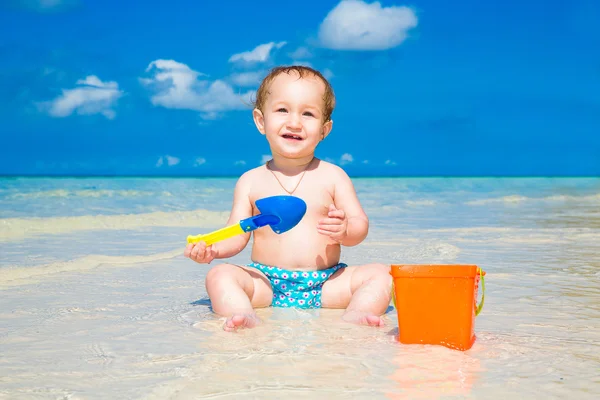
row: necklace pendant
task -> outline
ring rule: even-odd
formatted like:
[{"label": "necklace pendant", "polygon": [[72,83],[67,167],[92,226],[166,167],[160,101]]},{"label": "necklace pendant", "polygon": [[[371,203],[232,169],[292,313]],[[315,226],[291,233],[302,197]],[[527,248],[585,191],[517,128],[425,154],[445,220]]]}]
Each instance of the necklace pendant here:
[{"label": "necklace pendant", "polygon": [[290,195],[291,195],[296,191],[304,177],[314,158],[307,165],[300,177],[300,178],[297,183],[291,191],[287,190],[275,173],[269,166],[269,162],[273,160],[271,160],[266,162],[266,168],[270,171],[277,181],[280,186],[284,191]]}]

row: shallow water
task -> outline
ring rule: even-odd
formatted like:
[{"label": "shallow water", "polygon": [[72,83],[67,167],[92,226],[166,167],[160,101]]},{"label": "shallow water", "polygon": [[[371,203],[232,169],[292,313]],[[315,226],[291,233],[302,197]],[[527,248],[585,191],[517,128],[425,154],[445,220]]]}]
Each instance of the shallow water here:
[{"label": "shallow water", "polygon": [[[212,314],[203,283],[208,267],[194,264],[181,256],[186,235],[218,228],[227,220],[234,179],[0,179],[0,349],[0,398],[54,399],[147,398],[283,398],[326,397],[335,398],[501,398],[598,398],[600,390],[600,179],[357,179],[354,183],[372,222],[369,238],[359,247],[344,249],[343,261],[350,263],[475,263],[487,271],[485,307],[476,322],[477,341],[470,351],[460,352],[437,346],[405,345],[398,343],[397,313],[391,306],[385,317],[387,326],[380,329],[353,326],[339,322],[340,310],[259,310],[266,323],[258,329],[231,334],[221,331],[222,319]],[[250,252],[247,248],[232,261],[246,263]]]}]

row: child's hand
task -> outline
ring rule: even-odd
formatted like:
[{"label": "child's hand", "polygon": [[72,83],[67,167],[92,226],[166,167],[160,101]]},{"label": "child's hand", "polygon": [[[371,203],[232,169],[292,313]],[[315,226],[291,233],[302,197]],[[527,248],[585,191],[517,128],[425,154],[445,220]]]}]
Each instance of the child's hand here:
[{"label": "child's hand", "polygon": [[334,204],[329,205],[328,218],[323,219],[319,221],[317,228],[318,232],[325,235],[329,236],[340,244],[347,235],[347,217],[344,211],[336,208]]},{"label": "child's hand", "polygon": [[215,258],[216,254],[215,249],[211,246],[206,246],[205,242],[201,241],[200,242],[188,244],[184,252],[184,256],[190,258],[190,259],[202,264],[205,263],[209,263]]}]

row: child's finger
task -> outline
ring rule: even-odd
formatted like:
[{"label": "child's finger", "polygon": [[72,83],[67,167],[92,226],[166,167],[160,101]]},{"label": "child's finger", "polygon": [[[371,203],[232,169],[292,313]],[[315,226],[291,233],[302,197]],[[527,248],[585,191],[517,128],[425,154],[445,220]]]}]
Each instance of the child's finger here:
[{"label": "child's finger", "polygon": [[200,257],[204,254],[205,247],[203,243],[201,242],[197,242],[199,243],[196,243],[194,248],[191,253],[194,259],[198,259]]},{"label": "child's finger", "polygon": [[216,255],[216,250],[211,247],[208,249],[207,250],[207,258],[206,262],[209,263],[213,261],[215,259]]},{"label": "child's finger", "polygon": [[338,225],[342,224],[342,220],[341,220],[338,218],[325,218],[321,220],[320,219],[319,224],[328,225]]},{"label": "child's finger", "polygon": [[321,232],[325,232],[329,234],[332,234],[341,232],[341,229],[339,225],[328,225],[322,226],[324,225],[319,225],[317,228],[317,230]]},{"label": "child's finger", "polygon": [[329,231],[317,228],[317,232],[320,234],[327,236],[330,236],[334,234],[334,232]]},{"label": "child's finger", "polygon": [[188,258],[190,257],[192,249],[193,249],[194,245],[195,244],[190,243],[189,245],[188,243],[184,251],[184,256]]},{"label": "child's finger", "polygon": [[335,218],[329,218],[327,219],[326,219],[319,221],[317,225],[320,226],[336,226],[338,227],[343,225],[343,221],[339,219]]},{"label": "child's finger", "polygon": [[331,210],[328,212],[328,216],[331,217],[342,219],[346,218],[345,217],[345,212],[342,210],[335,210],[331,211]]}]

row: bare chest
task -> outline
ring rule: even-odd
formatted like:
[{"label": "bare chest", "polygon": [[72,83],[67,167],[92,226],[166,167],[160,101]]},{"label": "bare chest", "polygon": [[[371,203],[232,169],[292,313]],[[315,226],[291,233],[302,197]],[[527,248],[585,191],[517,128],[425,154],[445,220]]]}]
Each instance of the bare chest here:
[{"label": "bare chest", "polygon": [[255,205],[256,200],[266,197],[280,195],[291,195],[300,198],[306,202],[307,209],[304,220],[308,219],[312,220],[326,216],[328,211],[329,206],[333,201],[334,187],[332,183],[324,179],[317,174],[307,173],[301,180],[299,176],[292,177],[288,177],[284,175],[275,176],[268,171],[264,171],[267,173],[259,175],[253,184],[250,194],[253,210],[253,215],[257,215],[259,212]]}]

